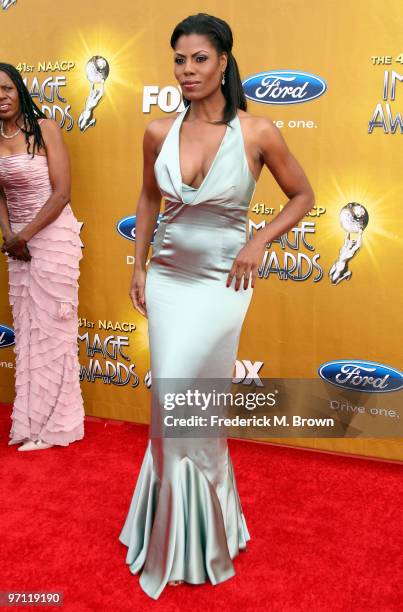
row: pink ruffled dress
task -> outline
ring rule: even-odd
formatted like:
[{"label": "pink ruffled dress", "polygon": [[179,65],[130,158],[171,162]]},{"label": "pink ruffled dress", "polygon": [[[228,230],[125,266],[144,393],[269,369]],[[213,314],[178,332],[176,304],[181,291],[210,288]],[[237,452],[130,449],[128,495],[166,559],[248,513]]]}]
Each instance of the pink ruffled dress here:
[{"label": "pink ruffled dress", "polygon": [[[8,258],[9,282],[9,297],[14,321],[16,366],[16,393],[12,415],[10,438],[40,440],[50,444],[65,446],[84,437],[84,410],[79,381],[79,367],[77,343],[78,319],[77,311],[78,295],[79,262],[82,256],[79,224],[68,203],[62,211],[58,218],[41,230],[29,241],[28,246],[32,259],[28,262]],[[0,158],[0,184],[6,196],[11,227],[14,232],[18,232],[34,218],[52,193],[46,156],[35,154],[21,153]]]}]

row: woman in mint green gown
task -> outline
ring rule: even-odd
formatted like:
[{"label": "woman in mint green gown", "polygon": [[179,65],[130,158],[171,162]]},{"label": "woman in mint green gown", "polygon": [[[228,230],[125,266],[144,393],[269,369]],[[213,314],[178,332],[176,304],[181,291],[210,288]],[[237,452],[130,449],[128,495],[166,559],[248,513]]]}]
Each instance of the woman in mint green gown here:
[{"label": "woman in mint green gown", "polygon": [[[313,207],[313,195],[305,174],[286,146],[278,130],[269,119],[251,116],[246,110],[246,102],[236,62],[232,54],[232,33],[225,21],[203,14],[187,18],[176,27],[171,38],[175,64],[175,75],[182,88],[185,108],[177,117],[154,120],[149,124],[144,137],[144,181],[137,208],[135,267],[130,294],[136,309],[148,318],[152,381],[152,420],[159,420],[163,414],[163,398],[156,381],[231,379],[237,355],[240,334],[266,244],[293,227]],[[233,560],[250,538],[240,500],[226,437],[174,437],[153,435],[152,429],[120,541],[128,547],[126,562],[134,574],[141,572],[139,585],[152,599],[158,599],[166,584],[201,584],[208,581],[215,585],[235,575]],[[247,212],[263,164],[268,167],[290,200],[273,222],[247,240]],[[146,271],[145,262],[160,208],[161,195],[165,202],[164,212],[154,239],[152,258]]]}]

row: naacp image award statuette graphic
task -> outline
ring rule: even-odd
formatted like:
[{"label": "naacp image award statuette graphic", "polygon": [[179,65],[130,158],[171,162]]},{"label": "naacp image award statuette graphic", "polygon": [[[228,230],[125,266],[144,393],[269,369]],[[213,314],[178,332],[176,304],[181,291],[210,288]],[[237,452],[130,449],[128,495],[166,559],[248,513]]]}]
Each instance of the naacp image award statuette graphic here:
[{"label": "naacp image award statuette graphic", "polygon": [[93,112],[97,105],[98,105],[104,94],[104,89],[105,81],[109,74],[110,69],[108,61],[103,56],[94,56],[87,62],[86,69],[86,75],[91,84],[89,94],[86,101],[84,110],[81,113],[78,120],[78,124],[79,128],[82,133],[90,127],[95,126],[96,120],[93,116]]},{"label": "naacp image award statuette graphic", "polygon": [[[348,268],[348,263],[362,246],[362,236],[364,230],[368,224],[369,216],[365,207],[361,203],[352,202],[344,206],[340,212],[340,224],[346,233],[344,242],[340,250],[338,258],[329,271],[329,276],[333,284],[337,284],[344,280],[350,280],[352,273]],[[356,237],[351,237],[353,233]]]},{"label": "naacp image award statuette graphic", "polygon": [[0,0],[0,7],[4,10],[6,10],[17,3],[17,0]]}]

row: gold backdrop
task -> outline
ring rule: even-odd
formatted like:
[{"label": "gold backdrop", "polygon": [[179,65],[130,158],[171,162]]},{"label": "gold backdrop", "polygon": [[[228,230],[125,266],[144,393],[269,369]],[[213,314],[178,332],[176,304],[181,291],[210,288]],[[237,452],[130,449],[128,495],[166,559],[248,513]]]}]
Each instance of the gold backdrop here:
[{"label": "gold backdrop", "polygon": [[[243,79],[272,70],[305,73],[312,84],[312,74],[326,84],[326,91],[310,100],[296,103],[270,104],[249,100],[248,111],[275,120],[294,154],[304,167],[316,193],[316,207],[304,220],[304,232],[289,232],[288,241],[269,246],[242,334],[238,370],[247,362],[260,362],[259,377],[315,378],[322,363],[342,359],[361,359],[401,368],[401,230],[400,226],[402,182],[401,157],[403,82],[402,14],[399,0],[386,0],[381,7],[374,0],[307,2],[292,0],[281,2],[252,0],[246,4],[228,0],[187,4],[188,13],[204,11],[227,20],[234,31],[234,50]],[[173,63],[169,40],[173,27],[186,16],[183,3],[110,1],[57,3],[45,0],[39,4],[24,0],[0,2],[1,60],[18,66],[37,104],[62,124],[73,167],[72,206],[82,225],[81,237],[85,247],[80,280],[80,356],[86,412],[93,415],[148,423],[149,413],[147,322],[131,308],[128,292],[133,265],[133,242],[125,236],[132,226],[129,217],[134,215],[142,177],[142,136],[148,120],[178,111],[180,97],[173,75]],[[353,277],[333,285],[328,275],[346,236],[339,222],[340,209],[350,202],[359,202],[370,214],[360,250],[348,264]],[[400,439],[335,439],[272,440],[274,442],[403,460]],[[262,173],[251,206],[250,218],[255,225],[271,219],[287,201],[266,168]],[[0,326],[0,400],[11,403],[14,392],[14,352]],[[102,92],[100,83],[91,84],[86,72],[87,62],[96,55],[107,60],[109,71]],[[0,259],[0,325],[13,326],[8,302],[5,258]],[[87,105],[91,87],[101,98],[94,110],[80,120],[83,128],[94,118],[97,122],[80,131],[79,118]],[[288,277],[280,271],[291,262],[297,267]]]}]

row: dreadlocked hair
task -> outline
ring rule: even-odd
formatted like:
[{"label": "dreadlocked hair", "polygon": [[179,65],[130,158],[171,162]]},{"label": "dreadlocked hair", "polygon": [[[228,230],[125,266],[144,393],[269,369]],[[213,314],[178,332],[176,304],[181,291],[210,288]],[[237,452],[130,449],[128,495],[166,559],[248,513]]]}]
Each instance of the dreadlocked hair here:
[{"label": "dreadlocked hair", "polygon": [[31,149],[30,137],[33,136],[32,157],[34,157],[35,151],[45,147],[40,126],[38,120],[40,118],[47,118],[45,114],[39,109],[32,99],[25,84],[18,70],[10,64],[0,62],[0,71],[6,73],[13,82],[16,87],[18,93],[22,118],[24,126],[20,126],[25,138],[27,145],[27,153],[31,153]]}]

